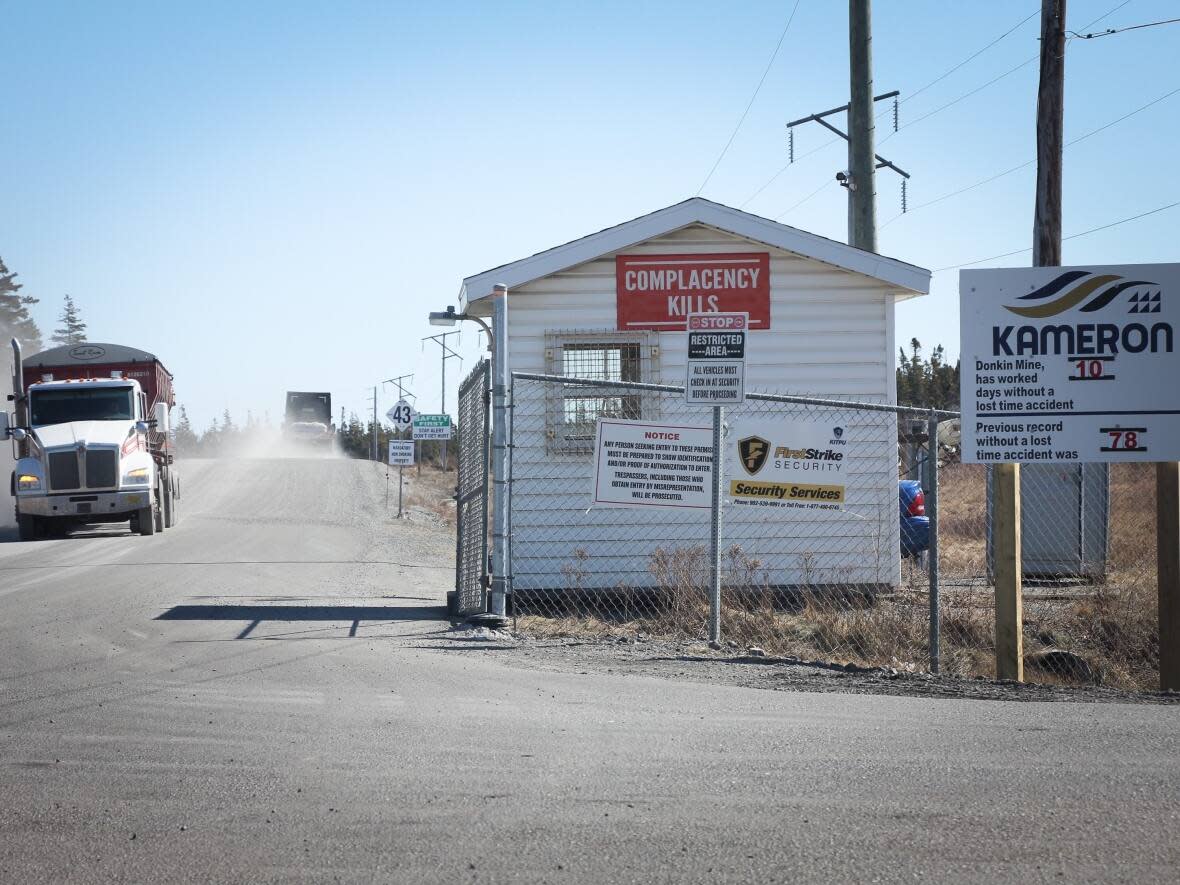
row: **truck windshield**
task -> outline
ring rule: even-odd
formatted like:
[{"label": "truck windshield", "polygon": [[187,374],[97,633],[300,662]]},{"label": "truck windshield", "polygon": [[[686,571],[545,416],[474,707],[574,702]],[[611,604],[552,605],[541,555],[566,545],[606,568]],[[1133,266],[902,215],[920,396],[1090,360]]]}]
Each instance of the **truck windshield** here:
[{"label": "truck windshield", "polygon": [[35,427],[79,421],[98,421],[131,420],[133,416],[133,400],[131,388],[117,388],[65,389],[35,391],[31,392],[31,422]]}]

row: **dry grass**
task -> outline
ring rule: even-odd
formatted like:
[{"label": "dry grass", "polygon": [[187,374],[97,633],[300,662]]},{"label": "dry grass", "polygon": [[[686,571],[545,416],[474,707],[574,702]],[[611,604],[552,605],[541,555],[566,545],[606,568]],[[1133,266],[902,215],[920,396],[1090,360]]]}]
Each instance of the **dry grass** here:
[{"label": "dry grass", "polygon": [[[1106,577],[1101,583],[1025,587],[1024,637],[1029,680],[1063,682],[1077,680],[1078,674],[1034,667],[1035,653],[1058,648],[1083,658],[1095,681],[1118,688],[1153,691],[1158,685],[1158,646],[1155,569],[1154,475],[1150,465],[1119,465],[1112,468],[1110,546]],[[873,594],[833,586],[797,588],[787,595],[771,586],[763,565],[735,546],[724,552],[722,638],[744,647],[757,646],[772,655],[924,670],[929,660],[927,585],[924,571],[909,561],[904,565],[902,585],[893,592]],[[656,550],[648,564],[656,588],[642,593],[621,587],[600,597],[583,589],[593,571],[593,558],[585,548],[576,550],[564,570],[569,594],[555,594],[541,614],[534,610],[518,621],[523,632],[541,636],[623,636],[641,633],[653,636],[699,639],[705,637],[709,615],[707,549],[701,545]],[[994,677],[994,601],[987,575],[985,472],[981,466],[955,464],[943,469],[940,484],[941,672],[967,677]]]},{"label": "dry grass", "polygon": [[[404,476],[406,480],[405,505],[409,507],[424,510],[447,525],[454,525],[456,509],[454,500],[456,477],[454,470],[443,471],[432,466],[406,468]],[[392,484],[391,500],[396,513],[397,468],[388,468],[391,474]]]}]

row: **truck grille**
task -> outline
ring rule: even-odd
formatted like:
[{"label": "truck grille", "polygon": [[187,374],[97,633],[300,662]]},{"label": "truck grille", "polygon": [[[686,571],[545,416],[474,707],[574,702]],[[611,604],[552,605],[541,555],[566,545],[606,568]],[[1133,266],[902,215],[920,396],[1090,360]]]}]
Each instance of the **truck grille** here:
[{"label": "truck grille", "polygon": [[91,450],[86,453],[86,488],[93,489],[112,488],[116,486],[116,452],[109,450]]},{"label": "truck grille", "polygon": [[[85,454],[86,478],[85,489],[107,489],[117,487],[117,452],[110,450],[88,450]],[[79,470],[79,459],[77,453],[72,451],[50,453],[48,460],[50,491],[69,491],[83,488],[82,481]]]},{"label": "truck grille", "polygon": [[50,453],[48,462],[49,470],[49,485],[51,491],[78,489],[80,487],[79,462],[75,451]]}]

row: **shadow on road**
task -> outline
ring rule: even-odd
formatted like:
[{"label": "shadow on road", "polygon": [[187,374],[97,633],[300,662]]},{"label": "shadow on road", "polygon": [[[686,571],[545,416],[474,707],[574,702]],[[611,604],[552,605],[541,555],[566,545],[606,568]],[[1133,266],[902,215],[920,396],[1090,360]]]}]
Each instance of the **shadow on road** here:
[{"label": "shadow on road", "polygon": [[175,606],[157,616],[156,620],[244,621],[249,623],[235,638],[246,639],[264,621],[291,622],[351,622],[348,637],[356,637],[361,621],[445,621],[449,617],[445,606],[365,606],[343,605],[246,605],[234,604],[212,605],[189,604]]},{"label": "shadow on road", "polygon": [[214,605],[189,604],[175,606],[159,615],[156,620],[180,620],[291,621],[446,620],[448,616],[445,606],[361,606],[339,605],[244,605],[236,604]]}]

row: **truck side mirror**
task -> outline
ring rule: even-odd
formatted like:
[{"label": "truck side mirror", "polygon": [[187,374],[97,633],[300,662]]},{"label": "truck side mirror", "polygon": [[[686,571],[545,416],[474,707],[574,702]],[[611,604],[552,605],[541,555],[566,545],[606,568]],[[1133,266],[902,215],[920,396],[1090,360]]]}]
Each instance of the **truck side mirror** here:
[{"label": "truck side mirror", "polygon": [[137,432],[141,434],[146,434],[150,431],[150,426],[149,422],[145,421],[137,421],[135,427]]},{"label": "truck side mirror", "polygon": [[153,414],[157,430],[162,433],[167,434],[169,430],[169,411],[167,403],[163,402],[158,402],[154,405]]},{"label": "truck side mirror", "polygon": [[19,442],[24,440],[29,436],[25,429],[17,427],[10,430],[9,433],[13,439]]},{"label": "truck side mirror", "polygon": [[8,413],[0,410],[0,435],[6,438],[9,436],[10,418]]}]

